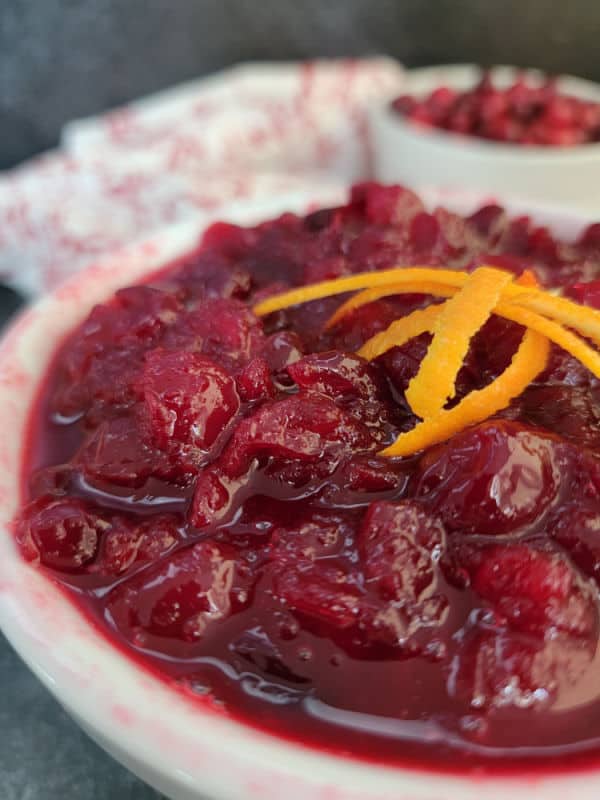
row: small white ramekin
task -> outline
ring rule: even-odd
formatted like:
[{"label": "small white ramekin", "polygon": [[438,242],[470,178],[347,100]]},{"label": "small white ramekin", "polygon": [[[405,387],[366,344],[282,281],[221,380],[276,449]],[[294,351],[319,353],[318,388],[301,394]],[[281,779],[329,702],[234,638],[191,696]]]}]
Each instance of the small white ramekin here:
[{"label": "small white ramekin", "polygon": [[[529,800],[533,794],[538,800],[596,800],[600,795],[600,762],[597,770],[499,778],[475,774],[460,776],[409,769],[376,766],[351,757],[337,757],[260,732],[231,719],[215,709],[187,699],[129,659],[92,626],[52,581],[20,558],[9,525],[19,503],[22,460],[28,416],[50,361],[61,338],[87,315],[92,305],[107,298],[117,288],[137,281],[194,248],[202,232],[199,224],[187,223],[116,253],[86,270],[24,313],[5,335],[0,346],[0,500],[0,627],[23,659],[76,720],[105,749],[143,779],[174,800],[384,800]],[[583,216],[538,210],[535,217],[560,229],[563,235],[575,233],[586,221]],[[284,210],[275,203],[236,212],[234,222],[252,223]],[[476,197],[428,194],[430,203],[440,202],[460,212],[470,211],[477,202]],[[297,209],[309,207],[311,198],[296,198]]]},{"label": "small white ramekin", "polygon": [[[600,215],[600,143],[561,148],[557,147],[527,146],[485,140],[418,125],[406,119],[388,104],[372,108],[370,116],[375,178],[387,182],[398,182],[420,187],[424,186],[484,191],[492,195],[517,197],[525,201],[566,206]],[[423,68],[407,71],[403,85],[403,93],[422,97],[441,84],[461,90],[473,87],[480,77],[481,68],[469,64]],[[590,100],[600,101],[600,85],[570,76],[562,76],[557,81],[559,90]],[[497,67],[492,70],[494,83],[501,86],[510,84],[523,71],[510,67]],[[530,81],[538,82],[543,78],[537,71],[526,71]]]}]

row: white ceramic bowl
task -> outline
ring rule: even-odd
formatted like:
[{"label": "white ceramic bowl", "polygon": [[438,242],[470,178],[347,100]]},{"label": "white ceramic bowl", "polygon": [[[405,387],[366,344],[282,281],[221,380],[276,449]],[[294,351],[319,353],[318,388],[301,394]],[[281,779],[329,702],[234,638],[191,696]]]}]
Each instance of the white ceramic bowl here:
[{"label": "white ceramic bowl", "polygon": [[[600,142],[567,148],[535,147],[489,141],[416,125],[403,117],[387,104],[372,109],[370,117],[376,179],[410,185],[481,190],[491,194],[508,195],[539,203],[563,205],[600,214]],[[473,65],[453,65],[412,70],[406,73],[402,92],[422,97],[441,84],[461,90],[473,87],[479,79],[481,69]],[[564,76],[558,79],[559,90],[587,99],[600,101],[600,85],[574,77]],[[494,82],[497,86],[510,85],[519,72],[513,67],[497,67],[492,71]],[[528,71],[529,79],[535,83],[543,79],[540,72]]]},{"label": "white ceramic bowl", "polygon": [[[90,625],[51,580],[20,559],[9,526],[17,507],[20,490],[20,472],[28,414],[53,353],[62,337],[87,314],[93,304],[107,298],[117,288],[131,283],[194,248],[202,231],[196,223],[174,227],[150,240],[121,251],[79,275],[26,312],[12,327],[0,345],[0,472],[0,626],[21,657],[87,732],[119,761],[156,788],[175,800],[332,800],[507,800],[530,800],[532,793],[539,800],[596,800],[600,795],[600,770],[533,777],[492,778],[475,775],[460,777],[415,770],[374,766],[352,758],[335,757],[261,733],[197,703],[190,702],[128,659]],[[538,210],[537,219],[556,225],[563,235],[576,233],[585,221],[581,215],[554,214]],[[473,209],[477,198],[429,194],[429,199],[463,212]],[[276,204],[237,213],[235,221],[254,222],[283,209]]]}]

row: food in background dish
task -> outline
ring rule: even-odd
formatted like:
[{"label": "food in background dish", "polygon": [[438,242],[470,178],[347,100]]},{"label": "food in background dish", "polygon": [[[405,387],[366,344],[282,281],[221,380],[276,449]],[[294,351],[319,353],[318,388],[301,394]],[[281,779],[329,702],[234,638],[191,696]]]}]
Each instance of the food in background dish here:
[{"label": "food in background dish", "polygon": [[493,73],[485,71],[480,81],[474,88],[462,91],[442,84],[423,97],[404,94],[393,101],[392,107],[410,121],[423,126],[438,128],[459,134],[503,142],[527,145],[566,147],[600,141],[600,103],[577,97],[560,91],[554,79],[533,83],[526,76],[520,77],[507,87],[494,86]]}]

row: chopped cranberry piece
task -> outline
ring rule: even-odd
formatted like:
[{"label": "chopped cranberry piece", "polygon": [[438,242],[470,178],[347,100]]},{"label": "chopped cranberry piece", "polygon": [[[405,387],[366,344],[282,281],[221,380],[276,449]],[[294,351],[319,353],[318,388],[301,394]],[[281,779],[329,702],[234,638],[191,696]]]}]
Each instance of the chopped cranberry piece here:
[{"label": "chopped cranberry piece", "polygon": [[275,575],[274,586],[275,595],[284,600],[291,609],[317,621],[340,630],[344,630],[358,624],[361,607],[361,593],[354,578],[334,563],[322,563],[301,571],[294,568],[288,568]]},{"label": "chopped cranberry piece", "polygon": [[365,183],[353,187],[351,197],[351,204],[360,207],[369,222],[381,225],[388,225],[398,221],[409,222],[418,213],[423,210],[423,205],[417,195],[406,188],[401,186],[382,186],[375,183]]},{"label": "chopped cranberry piece", "polygon": [[218,438],[223,433],[238,411],[239,399],[234,379],[211,359],[194,352],[159,350],[148,353],[137,385],[143,400],[143,420],[149,432],[152,443],[163,452],[175,455],[188,466],[196,466],[202,462]]},{"label": "chopped cranberry piece", "polygon": [[137,566],[157,561],[174,548],[181,538],[180,529],[181,524],[169,516],[155,517],[150,521],[140,523],[136,525],[116,525],[104,536],[99,557],[99,564],[97,568],[100,572],[112,575],[120,575],[133,566]]},{"label": "chopped cranberry piece", "polygon": [[484,711],[508,709],[542,711],[551,707],[562,692],[569,695],[589,670],[592,664],[594,650],[587,643],[560,638],[543,642],[524,635],[482,626],[469,626],[459,640],[460,647],[453,661],[447,688],[451,696],[464,697],[472,708]]},{"label": "chopped cranberry piece", "polygon": [[108,599],[107,607],[118,630],[138,647],[150,649],[165,639],[172,639],[187,644],[193,644],[201,639],[209,626],[229,616],[235,604],[232,596],[236,577],[236,560],[234,551],[208,539],[175,554],[127,581],[112,592]]},{"label": "chopped cranberry piece", "polygon": [[197,528],[202,528],[219,521],[227,512],[231,506],[232,492],[231,482],[226,479],[216,467],[210,467],[203,470],[196,482],[189,517],[190,523]]},{"label": "chopped cranberry piece", "polygon": [[244,401],[249,402],[268,399],[274,395],[275,389],[271,376],[269,365],[265,359],[260,356],[251,360],[242,370],[238,375],[236,381],[237,388],[240,398]]},{"label": "chopped cranberry piece", "polygon": [[223,456],[223,470],[232,477],[238,477],[246,471],[254,458],[269,457],[313,462],[322,460],[328,453],[343,454],[372,448],[372,441],[367,428],[342,410],[330,399],[320,395],[306,393],[302,397],[294,396],[264,404],[253,414],[242,421],[235,430]]},{"label": "chopped cranberry piece", "polygon": [[576,505],[567,506],[562,509],[554,523],[550,528],[551,534],[569,554],[575,563],[600,586],[600,509],[594,505],[581,505],[578,501]]},{"label": "chopped cranberry piece", "polygon": [[343,474],[345,487],[355,492],[363,492],[368,493],[388,491],[395,488],[399,493],[406,485],[408,480],[406,469],[398,462],[394,463],[385,457],[365,456],[357,456],[346,465]]},{"label": "chopped cranberry piece", "polygon": [[491,603],[493,608],[515,630],[549,637],[554,630],[573,636],[588,637],[594,633],[597,623],[597,616],[590,593],[586,593],[578,583],[574,571],[560,554],[540,551],[527,544],[508,544],[486,548],[481,553],[479,563],[473,572],[472,586],[480,596]]},{"label": "chopped cranberry piece", "polygon": [[366,515],[358,536],[358,545],[368,583],[375,587],[384,599],[396,601],[415,608],[421,601],[430,596],[435,587],[439,561],[445,546],[445,533],[443,524],[417,504],[409,501],[394,503],[380,501],[371,505]]},{"label": "chopped cranberry piece", "polygon": [[506,421],[491,421],[469,429],[457,435],[447,443],[433,448],[423,456],[416,477],[415,494],[436,511],[450,528],[489,534],[505,534],[533,522],[540,517],[557,494],[560,484],[562,460],[557,444],[553,439],[520,425]]},{"label": "chopped cranberry piece", "polygon": [[103,422],[88,436],[76,457],[76,466],[81,469],[86,478],[123,486],[140,487],[153,473],[168,471],[166,461],[161,461],[154,450],[142,442],[141,431],[133,417],[129,416]]},{"label": "chopped cranberry piece", "polygon": [[167,327],[173,324],[182,308],[180,301],[174,294],[149,287],[141,286],[120,290],[110,303],[96,307],[83,325],[74,341],[64,362],[64,374],[54,398],[54,405],[57,411],[64,416],[69,417],[85,412],[94,402],[104,408],[114,405],[126,405],[132,402],[131,384],[135,376],[137,366],[144,351],[152,347]]},{"label": "chopped cranberry piece", "polygon": [[573,299],[578,303],[598,309],[600,309],[600,279],[588,282],[580,282],[566,288],[563,294]]},{"label": "chopped cranberry piece", "polygon": [[94,559],[101,536],[110,527],[110,523],[95,513],[84,501],[73,498],[41,498],[28,506],[22,513],[17,530],[18,539],[25,553],[30,560],[38,560],[46,566],[61,572],[73,572],[79,570]]},{"label": "chopped cranberry piece", "polygon": [[349,520],[343,514],[314,510],[310,513],[294,523],[288,522],[284,525],[276,525],[272,531],[269,551],[271,560],[280,563],[286,563],[296,567],[303,562],[312,562],[317,559],[327,558],[339,554],[348,539],[352,537],[354,530]]},{"label": "chopped cranberry piece", "polygon": [[219,365],[235,370],[245,365],[253,356],[258,355],[264,344],[264,336],[260,322],[244,303],[228,299],[208,299],[198,304],[196,308],[179,316],[176,322],[168,331],[163,340],[164,346],[169,349],[194,351],[215,359]]}]

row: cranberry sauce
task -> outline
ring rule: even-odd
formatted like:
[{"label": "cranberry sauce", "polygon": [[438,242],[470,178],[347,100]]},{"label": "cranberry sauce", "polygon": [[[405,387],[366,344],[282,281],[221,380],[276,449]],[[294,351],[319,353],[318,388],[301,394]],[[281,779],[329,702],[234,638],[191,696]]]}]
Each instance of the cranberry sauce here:
[{"label": "cranberry sauce", "polygon": [[[347,206],[300,217],[289,214],[249,230],[219,223],[209,230],[199,251],[149,284],[125,289],[95,310],[59,351],[32,422],[26,503],[15,526],[23,553],[61,584],[117,645],[183,690],[268,731],[334,750],[390,762],[427,764],[446,769],[550,764],[558,752],[574,763],[600,751],[600,659],[598,655],[600,558],[600,390],[595,379],[575,360],[555,348],[547,369],[506,411],[417,456],[389,460],[376,454],[416,421],[403,397],[428,344],[425,335],[369,364],[353,353],[367,338],[427,300],[415,295],[379,300],[357,310],[325,334],[322,325],[344,298],[317,301],[258,320],[250,310],[257,299],[285,287],[401,264],[427,264],[470,269],[484,262],[516,272],[532,267],[544,285],[562,286],[582,303],[599,304],[600,226],[591,226],[575,244],[565,244],[525,218],[509,219],[500,207],[488,206],[465,219],[441,208],[429,214],[410,190],[368,184],[356,187]],[[506,367],[523,333],[518,326],[493,317],[475,339],[458,381],[459,396],[488,383]]]},{"label": "cranberry sauce", "polygon": [[600,141],[600,103],[586,100],[559,92],[555,80],[549,79],[541,85],[533,85],[524,78],[520,78],[507,88],[495,87],[490,73],[486,72],[475,87],[466,91],[459,91],[446,86],[439,86],[422,99],[409,95],[401,95],[391,104],[394,109],[417,124],[444,129],[455,133],[522,145],[565,147]]}]

